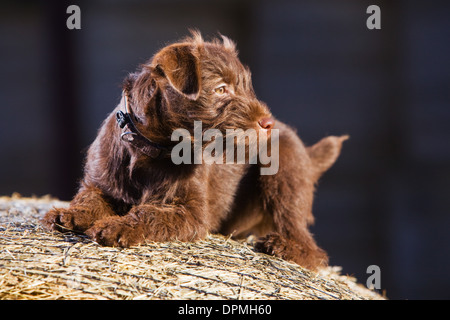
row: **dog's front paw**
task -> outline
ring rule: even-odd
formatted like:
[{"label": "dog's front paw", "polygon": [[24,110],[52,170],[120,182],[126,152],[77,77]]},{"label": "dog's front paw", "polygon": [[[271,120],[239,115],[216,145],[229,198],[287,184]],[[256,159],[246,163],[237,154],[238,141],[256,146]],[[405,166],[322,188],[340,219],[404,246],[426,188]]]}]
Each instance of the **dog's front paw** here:
[{"label": "dog's front paw", "polygon": [[98,243],[102,245],[108,246],[123,247],[129,247],[135,245],[139,243],[143,240],[140,236],[140,232],[135,228],[129,225],[124,217],[116,216],[114,217],[109,217],[98,221],[90,228],[85,232],[88,236]]},{"label": "dog's front paw", "polygon": [[47,212],[41,220],[40,222],[47,228],[51,230],[56,230],[62,232],[66,232],[70,231],[81,232],[87,229],[90,225],[90,219],[86,219],[86,214],[83,210],[79,210],[76,208],[71,207],[69,208],[55,208]]},{"label": "dog's front paw", "polygon": [[283,237],[277,233],[272,233],[257,240],[255,244],[255,250],[264,253],[278,257],[288,261],[292,261],[306,268],[316,270],[317,268],[326,266],[328,262],[328,257],[324,251],[308,240],[303,243],[297,242]]}]

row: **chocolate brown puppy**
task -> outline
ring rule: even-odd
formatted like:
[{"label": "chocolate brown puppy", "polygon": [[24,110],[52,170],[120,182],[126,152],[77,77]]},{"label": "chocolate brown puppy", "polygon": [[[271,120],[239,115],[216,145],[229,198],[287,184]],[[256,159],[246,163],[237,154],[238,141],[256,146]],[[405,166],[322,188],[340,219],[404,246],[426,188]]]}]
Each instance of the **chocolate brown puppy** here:
[{"label": "chocolate brown puppy", "polygon": [[[327,254],[317,245],[307,227],[313,223],[312,207],[315,185],[319,178],[336,160],[346,137],[327,137],[311,147],[306,147],[292,128],[275,119],[266,105],[258,100],[252,87],[250,71],[240,62],[233,42],[225,37],[207,42],[196,31],[191,36],[164,48],[140,68],[125,79],[121,101],[103,123],[87,154],[83,178],[78,192],[68,208],[54,208],[43,217],[42,223],[52,230],[83,232],[102,245],[127,247],[148,241],[193,241],[204,238],[208,233],[220,233],[240,238],[254,233],[258,238],[255,246],[257,250],[289,260],[311,269],[327,265]],[[269,166],[258,159],[251,164],[246,150],[246,162],[206,163],[198,160],[195,147],[180,152],[180,136],[175,140],[173,133],[182,128],[191,138],[188,143],[197,144],[203,152],[217,138],[200,140],[194,135],[197,128],[203,133],[215,128],[226,137],[231,129],[253,130],[257,135],[257,139],[244,138],[246,148],[265,141],[278,165],[272,174],[262,174],[262,169]],[[175,160],[174,155],[188,160],[181,163]],[[210,154],[220,158],[218,149]]]}]

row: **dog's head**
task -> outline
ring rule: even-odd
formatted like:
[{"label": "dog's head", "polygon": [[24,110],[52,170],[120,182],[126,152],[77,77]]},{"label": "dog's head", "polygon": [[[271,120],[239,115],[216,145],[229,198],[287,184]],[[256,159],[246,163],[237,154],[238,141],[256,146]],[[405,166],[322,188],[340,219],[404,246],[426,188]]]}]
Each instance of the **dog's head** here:
[{"label": "dog's head", "polygon": [[203,130],[216,128],[224,132],[228,129],[250,129],[270,131],[274,124],[268,107],[256,98],[252,85],[250,70],[240,62],[233,42],[226,37],[208,42],[204,41],[199,33],[193,32],[192,36],[162,49],[137,72],[128,76],[124,83],[124,90],[129,94],[129,102],[137,121],[136,125],[145,136],[152,140],[162,144],[170,143],[171,134],[175,129],[184,128],[192,132],[194,125],[194,121],[202,121]]}]

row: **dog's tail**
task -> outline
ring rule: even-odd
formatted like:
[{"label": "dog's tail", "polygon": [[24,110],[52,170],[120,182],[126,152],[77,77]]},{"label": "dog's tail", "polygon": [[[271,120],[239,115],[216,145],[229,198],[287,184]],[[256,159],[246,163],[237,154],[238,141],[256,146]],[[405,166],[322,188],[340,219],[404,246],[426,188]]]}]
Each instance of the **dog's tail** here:
[{"label": "dog's tail", "polygon": [[344,135],[342,136],[329,136],[324,138],[312,146],[307,147],[307,151],[311,160],[313,165],[314,175],[315,181],[317,181],[323,173],[329,169],[336,161],[341,151],[342,145],[345,140],[349,139],[349,135]]}]

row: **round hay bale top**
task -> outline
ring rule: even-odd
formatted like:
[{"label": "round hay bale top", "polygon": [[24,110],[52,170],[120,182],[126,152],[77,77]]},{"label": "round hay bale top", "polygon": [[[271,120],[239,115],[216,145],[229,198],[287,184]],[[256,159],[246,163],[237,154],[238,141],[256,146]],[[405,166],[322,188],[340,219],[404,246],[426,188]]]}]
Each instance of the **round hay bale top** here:
[{"label": "round hay bale top", "polygon": [[315,273],[294,264],[266,255],[255,252],[249,242],[240,242],[218,235],[209,235],[205,240],[189,243],[178,242],[156,243],[152,242],[126,249],[101,246],[84,236],[72,233],[65,234],[47,231],[39,224],[39,220],[51,207],[66,207],[68,203],[46,197],[40,198],[22,198],[18,194],[11,197],[0,197],[0,299],[384,299],[379,295],[357,283],[354,278],[340,275],[337,268],[330,267]]}]

